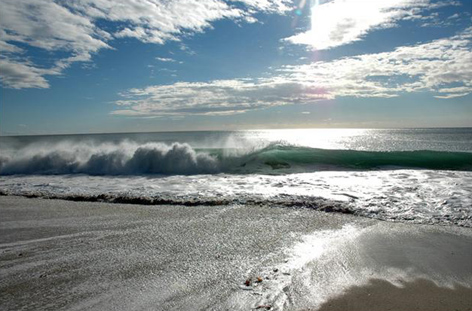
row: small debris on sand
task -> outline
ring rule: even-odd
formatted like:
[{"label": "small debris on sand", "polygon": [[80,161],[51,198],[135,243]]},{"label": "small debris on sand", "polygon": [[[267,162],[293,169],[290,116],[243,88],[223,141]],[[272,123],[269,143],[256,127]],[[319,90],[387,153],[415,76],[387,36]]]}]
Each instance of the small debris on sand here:
[{"label": "small debris on sand", "polygon": [[251,280],[252,282],[251,278],[247,278],[249,279],[246,279],[245,284],[244,282],[245,286],[250,286],[251,284]]},{"label": "small debris on sand", "polygon": [[273,307],[270,305],[260,305],[256,307],[256,310],[260,309],[264,309],[269,310]]},{"label": "small debris on sand", "polygon": [[256,282],[259,283],[260,283],[264,280],[260,277],[257,277],[257,278]]}]

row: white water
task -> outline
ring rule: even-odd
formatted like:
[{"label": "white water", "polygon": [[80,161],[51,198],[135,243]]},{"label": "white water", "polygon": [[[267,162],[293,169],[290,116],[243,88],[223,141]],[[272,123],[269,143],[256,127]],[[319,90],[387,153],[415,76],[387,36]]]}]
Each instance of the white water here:
[{"label": "white water", "polygon": [[472,227],[472,172],[461,171],[403,170],[384,170],[380,171],[342,171],[306,173],[283,175],[246,175],[226,174],[156,177],[131,176],[107,177],[80,175],[33,176],[12,176],[0,177],[0,189],[7,194],[63,198],[80,197],[86,200],[99,195],[105,195],[111,200],[122,197],[137,198],[152,201],[152,199],[166,199],[169,204],[217,202],[242,203],[253,202],[286,206],[312,207],[332,201],[348,207],[354,214],[386,220],[433,224],[438,223]]},{"label": "white water", "polygon": [[175,143],[169,145],[161,143],[153,143],[139,144],[129,141],[124,141],[118,144],[89,142],[75,143],[68,141],[58,143],[46,144],[32,144],[18,150],[7,150],[0,154],[0,172],[4,174],[68,174],[79,173],[95,175],[150,174],[188,174],[213,173],[219,170],[218,163],[216,159],[204,153],[198,153],[187,144]]}]

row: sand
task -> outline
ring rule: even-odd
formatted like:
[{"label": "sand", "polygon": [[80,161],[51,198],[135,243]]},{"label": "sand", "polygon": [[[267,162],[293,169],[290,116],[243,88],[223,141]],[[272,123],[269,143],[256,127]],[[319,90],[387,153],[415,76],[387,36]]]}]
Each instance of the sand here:
[{"label": "sand", "polygon": [[433,311],[456,310],[472,310],[472,292],[470,288],[458,285],[453,288],[439,287],[432,281],[421,279],[411,282],[405,282],[400,286],[396,286],[389,282],[382,280],[372,279],[367,285],[361,286],[355,286],[349,289],[343,294],[330,300],[323,304],[319,311],[363,310],[414,310]]},{"label": "sand", "polygon": [[204,207],[126,205],[23,198],[0,196],[0,310],[252,310],[256,309],[291,310],[469,310],[472,302],[472,231],[466,228],[409,225],[383,222],[347,215],[322,213],[306,209],[294,209],[263,206],[220,206]]}]

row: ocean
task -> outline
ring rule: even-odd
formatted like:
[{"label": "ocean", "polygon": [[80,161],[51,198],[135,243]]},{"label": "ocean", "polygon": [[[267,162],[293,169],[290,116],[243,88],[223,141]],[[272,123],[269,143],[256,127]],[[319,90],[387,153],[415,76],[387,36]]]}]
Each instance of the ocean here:
[{"label": "ocean", "polygon": [[472,129],[398,129],[394,130],[306,129],[211,132],[146,133],[7,137],[0,137],[0,310],[11,310],[367,310],[389,309],[403,310],[467,310],[472,302]]},{"label": "ocean", "polygon": [[351,214],[388,221],[468,227],[472,227],[472,128],[446,128],[442,129],[314,129],[172,132],[0,137],[0,194],[52,199],[157,205],[245,205],[252,204],[308,209]]}]

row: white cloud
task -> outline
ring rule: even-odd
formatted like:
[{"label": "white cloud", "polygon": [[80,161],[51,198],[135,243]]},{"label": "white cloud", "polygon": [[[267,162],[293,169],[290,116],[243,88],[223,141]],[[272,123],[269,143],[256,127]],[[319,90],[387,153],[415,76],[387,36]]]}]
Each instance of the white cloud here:
[{"label": "white cloud", "polygon": [[[142,89],[132,89],[123,95],[124,99],[115,103],[121,108],[113,112],[113,114],[146,116],[153,115],[220,115],[240,113],[250,110],[288,103],[292,103],[307,99],[307,90],[302,90],[300,85],[285,81],[269,80],[241,80],[219,80],[203,83],[180,82],[170,85],[162,85],[152,86]],[[295,97],[298,92],[302,97]],[[317,100],[323,96],[316,95]]]},{"label": "white cloud", "polygon": [[330,1],[326,1],[320,4],[316,0],[311,10],[311,29],[307,31],[285,39],[289,42],[296,44],[302,44],[310,46],[315,49],[320,50],[328,49],[361,40],[370,31],[381,28],[387,28],[394,27],[397,21],[401,19],[411,20],[418,19],[429,19],[431,16],[422,16],[420,12],[448,5],[457,5],[455,1],[432,3],[428,0],[334,0]]},{"label": "white cloud", "polygon": [[448,20],[452,19],[456,19],[460,18],[460,15],[456,13],[457,14],[454,14],[450,16],[447,18]]},{"label": "white cloud", "polygon": [[[25,88],[29,87],[44,88],[50,87],[44,76],[60,74],[61,70],[68,67],[72,62],[81,61],[89,61],[92,54],[103,48],[109,48],[108,44],[103,40],[107,38],[107,33],[99,29],[86,17],[73,13],[52,1],[30,0],[3,0],[0,4],[0,44],[1,60],[3,68],[1,72],[2,83],[6,86],[14,88]],[[36,65],[32,64],[25,56],[26,51],[22,48],[15,45],[19,43],[48,51],[66,51],[70,56],[57,60],[54,66],[48,69],[41,69]]]},{"label": "white cloud", "polygon": [[75,14],[52,1],[30,0],[2,0],[0,14],[0,26],[4,33],[8,32],[8,37],[2,39],[6,41],[14,42],[18,42],[49,51],[62,50],[67,50],[75,52],[75,54],[87,54],[109,46],[101,40],[108,35],[107,33],[99,30],[90,20],[90,19],[79,14]]},{"label": "white cloud", "polygon": [[333,99],[337,97],[374,97],[381,98],[396,97],[403,93],[420,92],[426,91],[440,93],[434,97],[446,99],[472,94],[472,27],[455,36],[413,46],[400,47],[390,52],[363,55],[344,58],[328,62],[317,62],[305,65],[287,66],[280,68],[272,78],[221,80],[197,83],[181,82],[170,85],[160,85],[139,89],[132,89],[125,93],[122,100],[115,102],[120,107],[112,114],[141,116],[170,115],[216,115],[240,113],[252,110],[295,103],[310,103],[325,99]]},{"label": "white cloud", "polygon": [[177,61],[171,58],[156,57],[155,59],[162,62],[175,62]]},{"label": "white cloud", "polygon": [[[168,40],[180,41],[182,36],[204,31],[215,21],[223,19],[231,19],[249,22],[254,22],[254,14],[261,12],[284,14],[289,8],[285,0],[246,0],[227,2],[220,0],[201,0],[197,1],[177,0],[145,0],[141,1],[127,0],[78,0],[64,1],[42,0],[1,0],[0,5],[0,58],[5,67],[8,62],[8,70],[2,71],[1,76],[4,86],[15,88],[36,87],[45,88],[50,87],[45,78],[49,73],[58,74],[75,62],[86,62],[91,60],[93,54],[104,48],[111,48],[110,43],[114,38],[131,37],[146,43],[163,44]],[[54,64],[48,69],[40,69],[28,59],[26,45],[51,52],[50,59]],[[113,29],[100,27],[98,22],[104,20],[114,22]],[[54,52],[59,51],[65,56],[58,57]]]},{"label": "white cloud", "polygon": [[211,0],[189,1],[182,0],[164,1],[160,0],[134,1],[129,0],[121,1],[119,5],[113,0],[75,0],[68,4],[72,8],[79,11],[93,19],[104,19],[117,22],[126,22],[127,26],[116,32],[114,36],[121,37],[133,37],[144,42],[148,42],[161,44],[168,40],[179,40],[179,36],[184,32],[200,32],[209,27],[213,21],[225,18],[241,18],[245,16],[246,12],[240,9],[232,7],[224,2],[217,0]]},{"label": "white cloud", "polygon": [[42,76],[47,75],[55,75],[59,74],[59,71],[52,69],[43,69],[35,67],[31,64],[27,62],[16,62],[11,60],[7,61],[4,59],[0,59],[0,70],[1,74],[0,78],[2,83],[16,89],[25,88],[48,88],[49,86],[48,81]]},{"label": "white cloud", "polygon": [[275,12],[280,14],[293,9],[293,5],[292,1],[288,0],[231,0],[234,2],[238,2],[243,3],[254,10],[271,13]]},{"label": "white cloud", "polygon": [[440,93],[442,93],[442,95],[438,95],[434,96],[435,98],[446,99],[456,98],[465,96],[471,93],[472,91],[472,87],[469,83],[469,86],[464,86],[448,88],[442,88],[437,91]]},{"label": "white cloud", "polygon": [[445,95],[440,95],[434,96],[435,98],[442,99],[448,99],[462,97],[466,96],[471,93],[469,92],[465,93],[457,93]]},{"label": "white cloud", "polygon": [[319,62],[307,65],[295,66],[289,66],[282,68],[280,72],[286,74],[293,81],[321,86],[334,96],[379,97],[397,96],[401,92],[416,92],[426,90],[430,91],[451,92],[452,89],[442,87],[456,83],[463,84],[459,92],[472,92],[472,27],[457,35],[446,39],[435,40],[431,42],[412,46],[400,47],[391,52],[363,55],[341,59],[330,62]]}]

